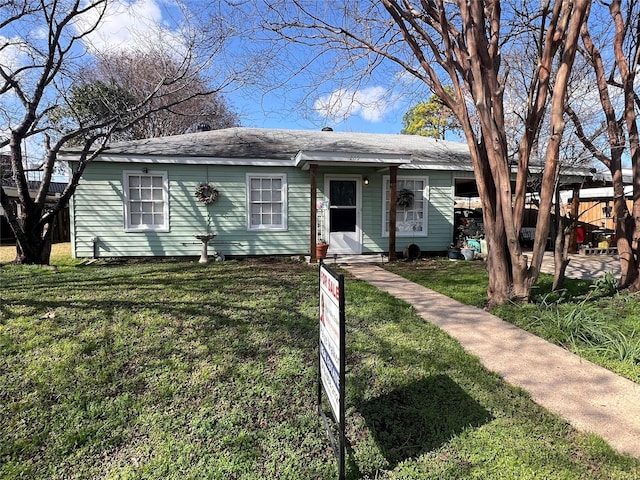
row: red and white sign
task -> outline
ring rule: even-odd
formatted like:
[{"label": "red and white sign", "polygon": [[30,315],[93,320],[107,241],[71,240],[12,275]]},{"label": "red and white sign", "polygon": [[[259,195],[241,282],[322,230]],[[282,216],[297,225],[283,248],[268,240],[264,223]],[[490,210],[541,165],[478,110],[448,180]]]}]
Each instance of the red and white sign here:
[{"label": "red and white sign", "polygon": [[339,281],[321,265],[320,270],[320,310],[319,314],[320,326],[320,374],[323,386],[337,422],[342,422],[340,411],[340,342],[340,294]]}]

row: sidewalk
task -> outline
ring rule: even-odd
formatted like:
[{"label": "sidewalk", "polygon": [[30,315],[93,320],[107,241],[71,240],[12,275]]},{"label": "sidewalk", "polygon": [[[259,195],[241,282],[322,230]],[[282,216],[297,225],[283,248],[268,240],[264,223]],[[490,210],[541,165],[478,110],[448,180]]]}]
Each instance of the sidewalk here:
[{"label": "sidewalk", "polygon": [[578,430],[593,432],[601,436],[615,449],[640,458],[640,385],[620,377],[565,350],[524,331],[482,310],[461,304],[451,299],[387,271],[373,264],[355,263],[342,266],[355,276],[413,305],[422,318],[440,327],[460,342],[466,351],[478,357],[486,368],[499,374],[506,381],[527,391],[535,402],[560,415]]}]

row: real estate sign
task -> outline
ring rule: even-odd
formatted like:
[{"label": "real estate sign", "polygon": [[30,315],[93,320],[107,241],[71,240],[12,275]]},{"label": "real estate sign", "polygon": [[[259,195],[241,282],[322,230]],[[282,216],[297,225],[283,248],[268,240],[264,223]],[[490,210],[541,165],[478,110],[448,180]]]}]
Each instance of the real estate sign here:
[{"label": "real estate sign", "polygon": [[[319,408],[339,462],[339,478],[344,479],[344,410],[345,388],[345,317],[344,276],[335,274],[322,262],[319,269],[319,377],[318,398]],[[339,431],[340,437],[337,445],[332,435],[321,407],[323,389],[326,395]]]},{"label": "real estate sign", "polygon": [[341,338],[340,303],[341,295],[339,278],[337,278],[327,269],[325,265],[321,263],[320,270],[320,308],[319,312],[320,332],[319,352],[320,356],[320,376],[336,421],[342,422],[342,414],[340,410],[341,388]]}]

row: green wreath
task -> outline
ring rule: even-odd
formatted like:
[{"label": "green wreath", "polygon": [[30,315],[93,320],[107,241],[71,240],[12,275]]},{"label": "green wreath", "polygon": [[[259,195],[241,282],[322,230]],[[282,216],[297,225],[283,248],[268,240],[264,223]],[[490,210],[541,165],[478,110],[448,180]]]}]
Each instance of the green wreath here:
[{"label": "green wreath", "polygon": [[412,206],[414,199],[414,192],[406,188],[402,188],[398,193],[396,203],[398,207],[404,208],[408,208]]},{"label": "green wreath", "polygon": [[195,194],[198,200],[199,201],[208,205],[214,203],[219,196],[219,192],[217,188],[211,183],[202,183],[196,187]]}]

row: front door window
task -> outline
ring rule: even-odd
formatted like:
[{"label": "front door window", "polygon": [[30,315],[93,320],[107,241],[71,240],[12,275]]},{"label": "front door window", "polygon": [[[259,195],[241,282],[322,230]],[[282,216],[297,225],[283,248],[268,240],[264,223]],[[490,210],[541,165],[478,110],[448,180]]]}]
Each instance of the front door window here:
[{"label": "front door window", "polygon": [[360,214],[360,178],[331,178],[327,180],[325,191],[328,193],[329,206],[327,231],[328,230],[329,253],[342,254],[359,254],[362,250],[361,241]]},{"label": "front door window", "polygon": [[357,186],[355,181],[351,180],[332,180],[330,184],[330,219],[329,226],[330,232],[356,232],[357,215],[356,204]]}]

